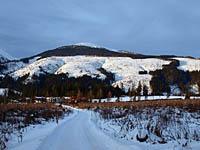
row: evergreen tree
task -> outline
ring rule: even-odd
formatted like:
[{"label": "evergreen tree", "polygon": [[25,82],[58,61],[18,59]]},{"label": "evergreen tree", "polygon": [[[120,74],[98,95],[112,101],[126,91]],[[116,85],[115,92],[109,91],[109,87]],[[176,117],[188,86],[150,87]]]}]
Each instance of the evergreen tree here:
[{"label": "evergreen tree", "polygon": [[124,85],[122,81],[120,84],[120,87],[123,92],[124,90]]},{"label": "evergreen tree", "polygon": [[166,93],[167,91],[167,98],[169,98],[171,94],[171,90],[170,86],[167,86]]},{"label": "evergreen tree", "polygon": [[132,83],[131,94],[132,98],[133,96],[132,100],[136,100],[137,93],[135,87],[134,83],[133,85]]},{"label": "evergreen tree", "polygon": [[140,81],[136,90],[138,98],[139,101],[140,99],[141,94],[142,90],[142,86]]},{"label": "evergreen tree", "polygon": [[143,97],[144,95],[146,100],[148,96],[148,88],[145,84],[143,87]]},{"label": "evergreen tree", "polygon": [[110,90],[107,95],[107,101],[110,102],[112,96],[112,92]]}]

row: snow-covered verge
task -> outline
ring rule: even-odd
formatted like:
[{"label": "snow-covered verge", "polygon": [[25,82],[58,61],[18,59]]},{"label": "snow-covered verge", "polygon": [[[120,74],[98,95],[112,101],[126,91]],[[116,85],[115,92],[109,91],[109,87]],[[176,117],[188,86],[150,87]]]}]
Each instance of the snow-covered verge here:
[{"label": "snow-covered verge", "polygon": [[[35,125],[27,128],[23,138],[23,142],[19,143],[15,137],[9,143],[8,149],[15,150],[23,150],[27,149],[34,150],[53,150],[62,149],[79,150],[77,149],[86,150],[91,150],[95,149],[100,150],[130,150],[134,149],[141,150],[161,150],[159,149],[167,150],[187,149],[198,150],[200,145],[199,142],[200,137],[199,132],[200,127],[198,123],[200,112],[189,113],[189,111],[183,111],[180,109],[171,109],[168,108],[156,110],[152,109],[141,111],[129,111],[121,109],[115,109],[111,111],[103,110],[99,110],[95,112],[84,110],[74,110],[73,115],[66,117],[57,124],[52,122],[47,123],[43,125]],[[138,140],[142,141],[147,140],[144,142],[139,142]],[[146,139],[146,134],[148,134],[148,138]],[[151,114],[155,114],[152,118]]]},{"label": "snow-covered verge", "polygon": [[7,143],[13,140],[15,144],[17,142],[19,143],[24,141],[24,136],[28,130],[32,130],[35,126],[39,126],[47,123],[48,122],[54,122],[59,123],[59,120],[66,116],[70,115],[72,113],[71,109],[48,103],[44,104],[35,104],[31,103],[29,104],[23,103],[25,104],[19,103],[21,104],[1,104],[0,107],[0,149],[2,150],[6,149],[8,145],[12,145],[12,143],[10,144]]},{"label": "snow-covered verge", "polygon": [[[73,115],[73,118],[69,119],[63,123],[59,125],[51,131],[49,132],[47,136],[45,134],[45,138],[41,138],[40,142],[37,141],[39,140],[33,140],[33,142],[23,142],[19,148],[21,150],[28,148],[32,145],[37,145],[33,147],[31,147],[31,150],[63,150],[67,149],[72,150],[80,150],[78,149],[85,150],[130,150],[134,149],[141,150],[145,149],[143,147],[139,147],[136,145],[128,145],[124,143],[119,142],[103,133],[100,129],[96,127],[94,123],[91,120],[91,112],[86,110],[76,110],[76,115]],[[40,131],[40,130],[36,128],[35,132],[39,134],[36,136],[40,138],[43,133],[38,132]],[[30,131],[28,135],[32,135]],[[16,149],[18,150],[18,146]],[[34,138],[34,133],[33,136]]]},{"label": "snow-covered verge", "polygon": [[32,125],[26,128],[23,134],[23,138],[22,142],[19,141],[19,137],[17,136],[12,136],[7,145],[9,150],[28,150],[26,149],[33,150],[37,150],[46,137],[52,133],[55,129],[64,124],[67,123],[68,120],[72,118],[76,115],[76,112],[73,113],[69,115],[66,115],[63,119],[59,119],[58,123],[54,122],[56,121],[46,122],[42,123],[44,124]]},{"label": "snow-covered verge", "polygon": [[106,134],[110,136],[120,142],[126,143],[132,145],[136,145],[140,147],[147,147],[144,149],[151,149],[155,150],[164,149],[162,150],[172,149],[176,150],[183,149],[187,149],[198,150],[200,145],[199,140],[200,142],[200,128],[199,121],[200,113],[198,109],[182,109],[174,108],[166,107],[168,108],[152,109],[142,109],[136,110],[117,108],[100,110],[96,110],[96,113],[93,113],[92,119],[96,126],[102,130]]}]

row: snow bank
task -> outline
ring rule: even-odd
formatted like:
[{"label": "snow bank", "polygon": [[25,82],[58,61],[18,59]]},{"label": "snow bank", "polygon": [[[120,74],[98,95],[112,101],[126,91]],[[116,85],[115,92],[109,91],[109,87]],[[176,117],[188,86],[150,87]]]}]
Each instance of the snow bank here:
[{"label": "snow bank", "polygon": [[77,115],[77,112],[75,110],[74,113],[69,116],[66,116],[63,120],[59,120],[59,121],[58,125],[56,122],[50,122],[42,124],[36,125],[32,125],[26,128],[26,130],[23,134],[23,140],[22,142],[18,142],[18,138],[15,136],[13,136],[11,140],[8,143],[8,149],[11,150],[37,150],[40,145],[46,137],[50,135],[53,131],[69,121],[72,118],[76,115]]}]

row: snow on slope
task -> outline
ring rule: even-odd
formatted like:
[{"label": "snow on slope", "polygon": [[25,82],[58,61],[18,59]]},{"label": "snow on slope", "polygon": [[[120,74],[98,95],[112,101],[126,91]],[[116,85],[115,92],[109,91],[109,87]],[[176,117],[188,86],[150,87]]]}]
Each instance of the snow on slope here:
[{"label": "snow on slope", "polygon": [[85,42],[81,43],[72,44],[75,46],[85,46],[93,48],[103,48],[116,52],[118,52],[118,50],[111,48],[106,47],[94,44],[92,43]]},{"label": "snow on slope", "polygon": [[67,73],[68,73],[70,77],[79,77],[85,75],[87,75],[93,77],[97,77],[103,79],[105,79],[106,76],[99,71],[97,70],[100,69],[105,61],[103,58],[99,57],[91,57],[81,56],[77,56],[75,57],[66,57],[62,59],[65,61],[65,65],[64,65],[56,71],[56,74]]},{"label": "snow on slope", "polygon": [[30,74],[29,79],[34,75],[38,75],[42,73],[49,72],[47,73],[55,74],[68,73],[70,77],[80,77],[84,75],[87,75],[92,77],[96,77],[101,79],[105,79],[105,75],[101,73],[98,69],[103,68],[107,71],[115,74],[116,82],[112,86],[121,86],[122,82],[126,91],[133,85],[137,86],[140,80],[142,84],[149,86],[149,82],[151,79],[151,75],[147,74],[143,75],[139,74],[139,71],[147,71],[147,72],[156,70],[161,69],[163,64],[169,64],[171,61],[166,61],[159,59],[132,59],[128,57],[103,57],[81,56],[70,56],[68,57],[51,57],[40,59],[28,65],[23,68],[16,71],[11,75],[17,78],[17,77],[21,77],[27,74]]},{"label": "snow on slope", "polygon": [[8,63],[6,63],[7,69],[2,72],[5,74],[10,74],[23,68],[24,68],[30,64],[36,61],[38,61],[36,60],[40,58],[39,57],[35,57],[35,58],[29,60],[29,63],[25,63],[22,61],[12,61]]},{"label": "snow on slope", "polygon": [[72,45],[79,46],[85,46],[95,48],[102,48],[102,47],[95,44],[86,42],[87,43],[84,42],[82,43],[77,43]]},{"label": "snow on slope", "polygon": [[150,81],[152,76],[148,74],[139,74],[139,71],[146,71],[149,73],[150,71],[154,71],[158,69],[162,69],[162,65],[171,63],[169,62],[171,61],[166,61],[159,59],[152,58],[150,59],[133,59],[126,57],[128,58],[111,57],[113,58],[109,58],[105,60],[107,61],[103,64],[103,68],[110,72],[114,73],[115,74],[116,82],[112,85],[116,86],[118,85],[121,89],[121,83],[123,83],[123,87],[127,90],[133,86],[137,87],[139,82],[140,81],[142,85],[146,85],[146,86],[150,87],[149,82]]},{"label": "snow on slope", "polygon": [[0,62],[1,60],[1,59],[5,61],[6,59],[6,61],[9,60],[13,60],[14,58],[4,51],[0,49]]},{"label": "snow on slope", "polygon": [[180,67],[179,65],[178,69],[186,71],[199,71],[200,69],[200,59],[186,58],[173,58],[180,61]]},{"label": "snow on slope", "polygon": [[63,59],[62,59],[58,57],[52,57],[48,58],[40,59],[28,65],[23,68],[16,71],[13,75],[17,78],[17,77],[21,77],[25,75],[30,74],[29,77],[30,80],[33,75],[39,76],[41,74],[47,73],[54,74],[57,70],[57,69],[63,65],[64,65],[64,63]]},{"label": "snow on slope", "polygon": [[4,63],[5,62],[9,60],[0,54],[0,63]]}]

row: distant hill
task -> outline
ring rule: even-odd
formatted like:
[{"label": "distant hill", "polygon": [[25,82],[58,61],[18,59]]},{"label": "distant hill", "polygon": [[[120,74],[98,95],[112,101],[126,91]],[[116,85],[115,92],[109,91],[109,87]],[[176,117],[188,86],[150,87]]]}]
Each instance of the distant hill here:
[{"label": "distant hill", "polygon": [[23,60],[31,59],[35,57],[39,57],[44,58],[54,56],[75,56],[82,55],[89,56],[114,57],[130,57],[134,59],[145,58],[167,58],[178,57],[174,55],[158,55],[160,56],[154,55],[146,55],[134,53],[132,53],[128,51],[114,51],[106,48],[95,46],[85,45],[81,44],[79,45],[75,44],[77,45],[72,45],[59,47],[54,49],[45,51],[39,54],[35,55],[34,56],[22,59]]},{"label": "distant hill", "polygon": [[[7,61],[2,59],[5,62],[0,65],[0,88],[4,88],[11,87],[15,90],[23,93],[23,90],[30,97],[29,88],[33,88],[37,92],[36,95],[63,96],[67,91],[68,96],[71,96],[79,90],[87,95],[88,89],[89,87],[93,87],[96,91],[93,92],[97,94],[98,90],[104,90],[104,97],[110,91],[116,92],[116,97],[118,92],[119,88],[124,92],[130,92],[131,89],[139,89],[148,91],[149,94],[160,95],[167,93],[179,95],[180,94],[188,93],[199,94],[200,85],[200,81],[199,77],[200,73],[200,60],[190,57],[184,57],[169,55],[163,55],[159,56],[138,54],[127,51],[118,51],[96,46],[78,44],[80,45],[73,45],[65,46],[43,52],[34,56],[18,60]],[[36,96],[33,92],[31,96]],[[61,89],[64,94],[61,94]]]}]

